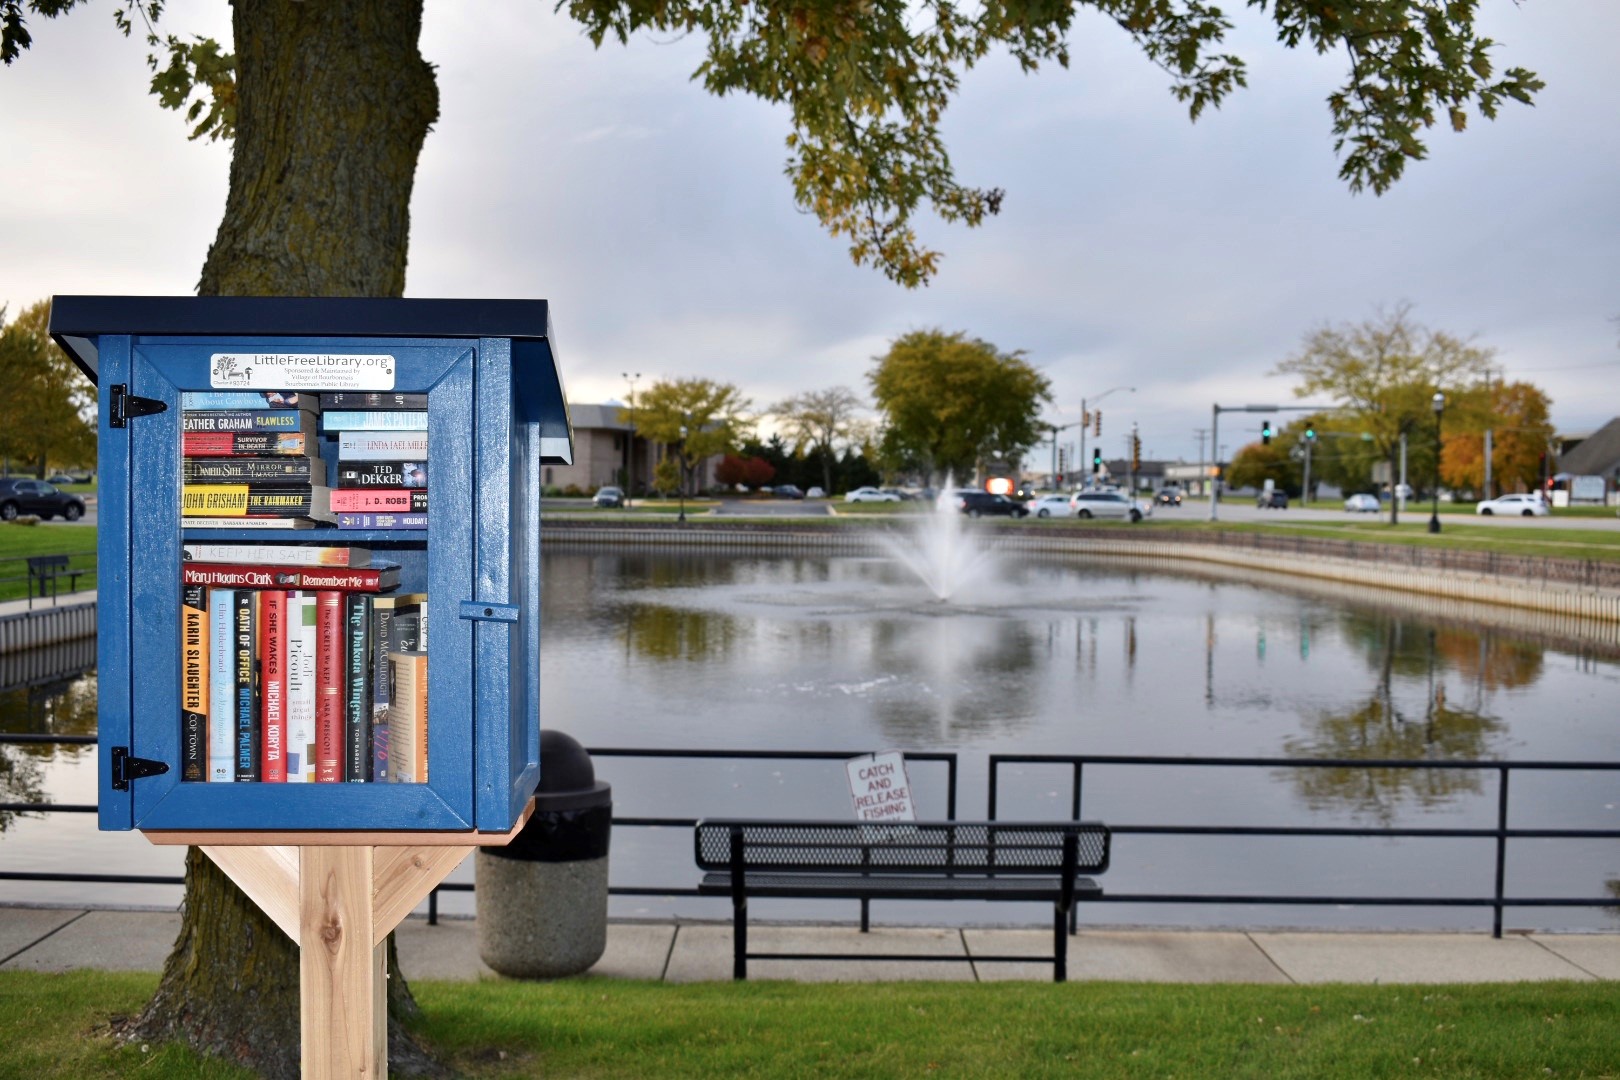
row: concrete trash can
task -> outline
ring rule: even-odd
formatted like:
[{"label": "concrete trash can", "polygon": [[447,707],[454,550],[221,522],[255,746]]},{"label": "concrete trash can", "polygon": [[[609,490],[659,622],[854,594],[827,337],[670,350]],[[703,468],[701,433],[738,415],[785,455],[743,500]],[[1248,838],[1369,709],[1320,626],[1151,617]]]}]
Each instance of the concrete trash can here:
[{"label": "concrete trash can", "polygon": [[476,856],[476,896],[479,950],[483,962],[502,975],[523,978],[554,978],[586,972],[603,954],[606,943],[608,896],[608,855],[612,810],[610,785],[596,781],[590,757],[578,742],[562,732],[543,730],[540,737],[540,779],[533,816],[508,846],[479,849]]}]

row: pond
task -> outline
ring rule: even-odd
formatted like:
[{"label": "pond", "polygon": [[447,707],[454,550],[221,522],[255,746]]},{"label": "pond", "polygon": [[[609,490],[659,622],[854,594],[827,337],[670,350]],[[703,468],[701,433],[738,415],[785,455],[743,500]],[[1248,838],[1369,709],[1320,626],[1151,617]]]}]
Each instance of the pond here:
[{"label": "pond", "polygon": [[[1620,734],[1614,722],[1620,654],[1604,635],[1483,610],[1441,615],[1427,605],[1363,590],[1288,585],[1254,575],[1200,573],[1024,554],[983,565],[943,603],[896,559],[876,556],[677,552],[557,545],[543,557],[542,721],[594,747],[953,752],[959,757],[958,817],[983,818],[991,753],[1617,762]],[[1499,797],[1495,771],[1088,766],[1083,815],[1116,824],[1493,827]],[[1104,886],[1116,894],[1489,895],[1495,874],[1492,839],[1120,835]],[[620,816],[850,816],[850,794],[839,762],[653,760],[598,757]],[[1488,909],[1108,903],[1086,910],[1086,921],[1130,925],[1489,927]],[[11,816],[0,840],[0,862],[14,869],[178,874],[180,856],[130,836],[96,833],[89,815]],[[1508,895],[1601,897],[1617,892],[1620,844],[1593,840],[1514,840],[1506,867]],[[1616,829],[1620,773],[1586,771],[1514,774],[1511,823],[1517,827]],[[94,757],[88,750],[6,747],[0,778],[7,802],[40,793],[63,802],[94,802]],[[689,830],[623,828],[613,836],[614,885],[688,887],[694,883]],[[0,723],[8,730],[93,731],[93,671],[54,684],[0,694]],[[1068,816],[1071,794],[1067,765],[1004,765],[996,815],[1007,820]],[[875,908],[879,922],[1040,922],[1041,913],[955,904],[932,909]],[[1613,930],[1620,920],[1606,908],[1511,908],[1508,926]],[[725,916],[723,900],[615,896],[616,917]],[[0,899],[51,904],[80,901],[84,886],[0,881]],[[921,761],[910,766],[921,815],[945,814],[944,769]],[[94,886],[97,903],[173,904],[179,890],[155,886]],[[838,908],[787,905],[758,912],[762,918],[843,918]],[[470,896],[447,893],[443,910],[472,913]],[[451,880],[471,881],[470,861]]]}]

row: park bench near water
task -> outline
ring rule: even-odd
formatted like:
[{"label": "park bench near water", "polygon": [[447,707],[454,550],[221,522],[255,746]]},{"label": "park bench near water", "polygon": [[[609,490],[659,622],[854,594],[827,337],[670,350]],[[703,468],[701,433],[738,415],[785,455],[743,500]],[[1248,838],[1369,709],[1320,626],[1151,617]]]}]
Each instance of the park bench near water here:
[{"label": "park bench near water", "polygon": [[1054,950],[1051,956],[973,956],[974,962],[1052,961],[1055,983],[1067,980],[1068,915],[1075,901],[1100,897],[1102,890],[1091,877],[1109,868],[1110,830],[1096,822],[975,822],[955,821],[876,823],[816,820],[706,819],[695,825],[695,858],[704,875],[698,887],[701,894],[730,896],[733,909],[734,979],[746,980],[749,959],[808,960],[854,959],[915,961],[927,957],[864,954],[798,954],[750,952],[747,942],[748,898],[853,899],[863,900],[863,931],[867,929],[864,900],[936,900],[1033,901],[1053,903]]},{"label": "park bench near water", "polygon": [[30,557],[27,559],[30,599],[34,598],[36,582],[39,597],[43,598],[48,594],[54,598],[58,592],[58,582],[65,578],[68,583],[67,592],[75,591],[79,577],[88,572],[81,568],[70,568],[70,556],[63,554]]}]

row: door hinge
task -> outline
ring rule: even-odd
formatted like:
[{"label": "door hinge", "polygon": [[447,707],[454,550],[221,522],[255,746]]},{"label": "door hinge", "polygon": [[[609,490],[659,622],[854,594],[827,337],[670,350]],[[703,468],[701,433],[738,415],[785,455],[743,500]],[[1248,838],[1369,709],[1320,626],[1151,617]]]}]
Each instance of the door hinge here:
[{"label": "door hinge", "polygon": [[166,762],[132,756],[127,747],[117,746],[112,748],[112,786],[114,790],[123,791],[129,790],[131,781],[165,773],[170,769]]},{"label": "door hinge", "polygon": [[128,419],[137,416],[151,415],[165,411],[167,407],[163,401],[157,399],[141,397],[129,394],[127,385],[122,383],[110,386],[109,403],[109,426],[113,428],[124,428]]}]

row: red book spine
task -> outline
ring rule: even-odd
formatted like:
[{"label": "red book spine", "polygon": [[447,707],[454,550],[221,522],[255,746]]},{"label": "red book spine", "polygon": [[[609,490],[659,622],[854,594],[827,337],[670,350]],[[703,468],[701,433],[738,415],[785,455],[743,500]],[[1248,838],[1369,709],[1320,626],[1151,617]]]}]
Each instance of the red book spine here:
[{"label": "red book spine", "polygon": [[183,585],[200,585],[219,588],[248,589],[331,590],[375,592],[392,587],[398,582],[398,568],[388,567],[357,568],[320,567],[253,566],[234,564],[188,562],[181,565]]},{"label": "red book spine", "polygon": [[261,607],[259,653],[261,658],[262,696],[261,782],[287,782],[286,734],[287,650],[286,593],[277,589],[261,593]]},{"label": "red book spine", "polygon": [[344,729],[345,651],[345,623],[344,594],[337,591],[321,591],[316,594],[317,608],[316,683],[316,749],[315,778],[317,782],[344,782],[343,742]]}]

